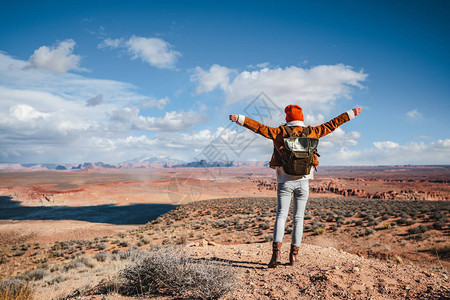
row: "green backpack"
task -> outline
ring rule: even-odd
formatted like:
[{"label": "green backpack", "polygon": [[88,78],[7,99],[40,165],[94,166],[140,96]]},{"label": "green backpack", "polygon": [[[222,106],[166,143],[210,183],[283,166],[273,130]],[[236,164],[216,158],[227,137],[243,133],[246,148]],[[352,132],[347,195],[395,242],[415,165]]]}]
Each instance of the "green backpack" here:
[{"label": "green backpack", "polygon": [[281,156],[282,166],[286,173],[292,175],[306,175],[310,174],[311,168],[315,166],[313,162],[313,155],[315,154],[319,156],[317,152],[317,148],[319,140],[314,138],[307,138],[310,132],[308,127],[304,127],[301,136],[297,136],[289,126],[283,125],[290,137],[284,139],[284,148],[280,151],[275,147]]}]

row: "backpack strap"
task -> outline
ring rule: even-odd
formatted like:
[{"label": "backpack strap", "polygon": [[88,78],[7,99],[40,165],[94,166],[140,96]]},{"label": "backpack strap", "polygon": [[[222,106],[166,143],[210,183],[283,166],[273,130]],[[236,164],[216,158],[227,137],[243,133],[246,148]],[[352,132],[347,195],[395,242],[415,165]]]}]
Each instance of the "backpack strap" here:
[{"label": "backpack strap", "polygon": [[[298,137],[289,126],[285,125],[283,125],[283,126],[289,135],[290,138],[294,137]],[[301,137],[307,137],[310,133],[309,127],[303,127],[302,126],[303,130],[301,134]]]},{"label": "backpack strap", "polygon": [[303,128],[302,135],[304,137],[308,137],[308,136],[310,133],[309,127],[301,127]]},{"label": "backpack strap", "polygon": [[296,136],[290,127],[286,125],[283,125],[283,126],[288,134],[289,134],[290,139],[291,138]]}]

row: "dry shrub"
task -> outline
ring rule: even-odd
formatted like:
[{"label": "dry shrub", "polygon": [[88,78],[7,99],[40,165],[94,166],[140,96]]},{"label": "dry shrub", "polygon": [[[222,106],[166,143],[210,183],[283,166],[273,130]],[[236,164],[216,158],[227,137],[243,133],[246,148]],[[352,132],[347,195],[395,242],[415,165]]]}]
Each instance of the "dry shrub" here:
[{"label": "dry shrub", "polygon": [[100,262],[105,262],[109,256],[110,255],[106,252],[100,251],[101,252],[97,252],[94,256],[95,259]]},{"label": "dry shrub", "polygon": [[40,268],[35,270],[34,270],[30,272],[24,276],[26,280],[30,280],[30,281],[34,280],[34,281],[43,279],[46,275],[47,276],[50,272],[44,269]]},{"label": "dry shrub", "polygon": [[315,234],[317,235],[321,235],[324,234],[325,231],[324,228],[319,228],[315,230]]},{"label": "dry shrub", "polygon": [[164,249],[157,252],[150,252],[142,258],[126,268],[119,274],[118,281],[121,285],[118,290],[121,294],[133,296],[137,295],[160,294],[165,294],[184,297],[207,299],[216,299],[228,293],[234,289],[237,283],[237,275],[229,266],[216,262],[205,260],[194,259],[188,256],[186,252],[172,249]]},{"label": "dry shrub", "polygon": [[14,279],[12,280],[4,280],[0,282],[0,300],[25,300],[32,299],[33,292],[27,283],[22,282],[21,280]]}]

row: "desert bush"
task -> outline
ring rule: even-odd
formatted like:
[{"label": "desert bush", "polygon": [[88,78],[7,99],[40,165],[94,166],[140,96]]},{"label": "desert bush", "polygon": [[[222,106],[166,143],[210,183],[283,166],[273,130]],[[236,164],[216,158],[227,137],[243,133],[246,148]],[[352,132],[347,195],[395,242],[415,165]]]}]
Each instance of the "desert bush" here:
[{"label": "desert bush", "polygon": [[382,220],[386,220],[390,218],[390,215],[386,214],[383,214],[381,218]]},{"label": "desert bush", "polygon": [[120,251],[115,254],[112,258],[113,259],[127,260],[134,261],[138,259],[145,253],[138,249],[131,249],[124,251]]},{"label": "desert bush", "polygon": [[445,245],[441,246],[436,246],[429,249],[421,250],[418,251],[421,252],[428,252],[431,254],[436,255],[440,258],[446,260],[448,260],[450,257],[450,245]]},{"label": "desert bush", "polygon": [[54,284],[63,282],[67,280],[67,278],[62,275],[58,275],[52,279],[48,281],[47,282],[48,285],[52,285]]},{"label": "desert bush", "polygon": [[234,228],[237,230],[242,230],[244,227],[244,225],[242,224],[236,224]]},{"label": "desert bush", "polygon": [[407,220],[407,219],[403,217],[399,219],[395,222],[400,225],[402,224],[405,224]]},{"label": "desert bush", "polygon": [[31,288],[30,288],[28,284],[16,279],[8,279],[0,281],[0,300],[27,300],[33,298],[33,292]]},{"label": "desert bush", "polygon": [[181,236],[177,238],[176,243],[176,244],[181,245],[186,244],[186,243],[188,239],[186,235],[181,235]]},{"label": "desert bush", "polygon": [[0,265],[3,264],[7,263],[9,261],[7,257],[3,255],[4,256],[0,256]]},{"label": "desert bush", "polygon": [[261,229],[265,230],[270,228],[270,224],[267,220],[266,222],[260,224],[259,226]]},{"label": "desert bush", "polygon": [[406,226],[407,224],[407,226],[415,224],[415,221],[411,219],[407,219],[405,223]]},{"label": "desert bush", "polygon": [[354,212],[350,211],[346,211],[344,214],[345,217],[352,217],[354,214]]},{"label": "desert bush", "polygon": [[411,228],[408,229],[408,233],[413,234],[423,233],[427,231],[428,230],[427,226],[421,225],[419,225],[419,226]]},{"label": "desert bush", "polygon": [[442,230],[442,229],[445,225],[445,221],[441,220],[436,221],[433,225],[432,225],[434,229],[441,230]]},{"label": "desert bush", "polygon": [[102,262],[106,261],[109,256],[110,255],[106,252],[100,251],[101,252],[97,252],[94,256],[94,257],[97,261]]},{"label": "desert bush", "polygon": [[108,248],[108,245],[105,243],[101,243],[96,247],[100,250],[104,250]]},{"label": "desert bush", "polygon": [[325,231],[323,228],[319,228],[315,230],[315,234],[318,235],[322,235]]},{"label": "desert bush", "polygon": [[374,233],[374,229],[370,228],[366,228],[365,233],[365,235],[369,235]]},{"label": "desert bush", "polygon": [[153,240],[149,237],[143,237],[141,240],[142,243],[146,244],[150,244],[152,241]]},{"label": "desert bush", "polygon": [[267,242],[273,241],[273,235],[272,234],[268,234],[264,237],[264,241]]},{"label": "desert bush", "polygon": [[205,260],[198,260],[191,258],[184,252],[171,249],[167,249],[152,253],[150,251],[146,256],[124,269],[120,274],[118,279],[121,283],[119,289],[120,293],[126,295],[145,295],[158,293],[182,296],[187,296],[191,298],[216,299],[226,294],[235,288],[237,281],[237,277],[236,272],[229,267],[216,262]]},{"label": "desert bush", "polygon": [[[85,267],[92,268],[95,266],[91,259],[85,257],[81,257],[79,258],[73,259],[70,263],[64,266],[64,271],[67,271],[71,269],[75,269]],[[55,268],[59,269],[58,268],[57,265]]]},{"label": "desert bush", "polygon": [[224,220],[219,219],[218,221],[217,219],[213,225],[214,227],[219,228],[224,228],[228,225],[224,222]]},{"label": "desert bush", "polygon": [[129,245],[127,241],[121,241],[119,244],[119,246],[123,247],[127,247]]},{"label": "desert bush", "polygon": [[60,267],[58,266],[52,266],[52,268],[50,268],[50,272],[52,272],[52,273],[60,270]]},{"label": "desert bush", "polygon": [[30,272],[24,276],[24,279],[31,281],[40,280],[42,279],[50,273],[50,272],[44,269],[39,268],[39,269],[34,270]]},{"label": "desert bush", "polygon": [[356,226],[360,226],[363,225],[363,221],[361,220],[357,220],[355,223]]},{"label": "desert bush", "polygon": [[21,250],[18,251],[13,254],[13,256],[17,256],[15,257],[19,256],[23,256],[25,253],[25,251]]}]

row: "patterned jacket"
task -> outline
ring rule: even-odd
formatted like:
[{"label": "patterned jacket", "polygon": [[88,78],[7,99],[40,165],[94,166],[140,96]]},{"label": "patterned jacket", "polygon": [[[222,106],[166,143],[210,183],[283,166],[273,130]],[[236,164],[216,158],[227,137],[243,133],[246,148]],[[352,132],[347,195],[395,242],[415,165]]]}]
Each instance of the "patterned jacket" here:
[{"label": "patterned jacket", "polygon": [[[248,117],[241,115],[239,115],[237,123],[238,124],[247,128],[263,136],[272,140],[275,147],[280,151],[284,146],[284,138],[289,137],[289,135],[283,126],[275,127],[270,127],[260,123]],[[353,110],[350,110],[319,126],[308,126],[310,134],[307,137],[318,139],[332,132],[341,125],[355,117]],[[292,127],[293,132],[300,135],[303,130],[304,125],[303,121],[291,121],[285,125]],[[269,165],[272,169],[282,165],[279,152],[275,148]],[[314,155],[313,162],[315,166],[319,166],[317,155]]]}]

